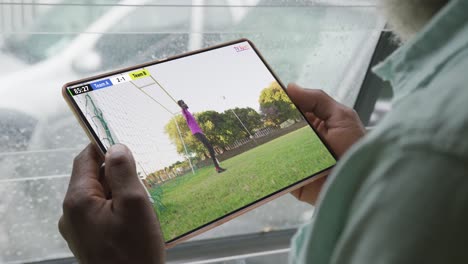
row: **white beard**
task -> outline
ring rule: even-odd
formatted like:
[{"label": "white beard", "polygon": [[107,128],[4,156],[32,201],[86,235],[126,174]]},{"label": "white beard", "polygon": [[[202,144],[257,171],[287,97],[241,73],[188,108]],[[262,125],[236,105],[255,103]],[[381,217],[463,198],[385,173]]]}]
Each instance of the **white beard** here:
[{"label": "white beard", "polygon": [[388,21],[391,30],[394,32],[401,42],[405,42],[414,36],[417,32],[423,28],[426,24],[449,0],[380,0],[379,3],[380,7]]}]

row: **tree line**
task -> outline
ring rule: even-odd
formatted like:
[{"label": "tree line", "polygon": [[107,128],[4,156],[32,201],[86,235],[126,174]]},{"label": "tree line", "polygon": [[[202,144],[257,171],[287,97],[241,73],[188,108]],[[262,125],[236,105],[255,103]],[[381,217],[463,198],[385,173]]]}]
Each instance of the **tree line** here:
[{"label": "tree line", "polygon": [[[277,82],[273,82],[267,87],[261,91],[258,101],[259,103],[259,112],[250,107],[240,108],[238,107],[220,112],[210,110],[194,113],[194,115],[201,129],[214,147],[223,151],[227,151],[228,146],[241,139],[248,138],[249,134],[241,124],[240,119],[249,132],[253,134],[260,129],[267,127],[279,127],[281,123],[291,119],[298,120],[302,117],[289,98]],[[178,132],[177,125],[190,155],[195,155],[199,157],[209,158],[209,154],[205,148],[191,133],[182,115],[177,115],[168,122],[165,127],[165,132],[171,141],[176,147],[178,153],[185,154],[185,150],[181,139]]]},{"label": "tree line", "polygon": [[[241,108],[237,107],[220,112],[209,110],[196,113],[193,113],[201,129],[214,147],[222,152],[228,151],[227,147],[233,144],[238,140],[248,138],[250,133],[253,134],[262,128],[271,127],[277,128],[284,122],[290,120],[299,121],[302,117],[281,87],[277,82],[272,82],[269,86],[263,89],[260,94],[258,99],[259,107],[259,112],[250,107]],[[182,115],[176,115],[165,126],[165,132],[171,141],[176,147],[178,154],[185,155],[185,151],[181,136],[184,141],[188,152],[194,161],[209,158],[209,154],[204,146],[193,136]],[[179,172],[184,171],[188,166],[187,161],[177,161],[177,162],[165,168],[150,174],[147,179],[150,182],[155,183],[164,181],[177,176]],[[239,118],[250,132],[248,133],[240,122]],[[178,130],[179,128],[181,137],[180,138]]]}]

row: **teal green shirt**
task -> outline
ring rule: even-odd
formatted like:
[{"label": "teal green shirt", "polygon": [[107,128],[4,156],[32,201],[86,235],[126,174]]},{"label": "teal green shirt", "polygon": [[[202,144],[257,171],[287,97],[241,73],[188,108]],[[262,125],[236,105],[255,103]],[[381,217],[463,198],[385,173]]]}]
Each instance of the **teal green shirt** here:
[{"label": "teal green shirt", "polygon": [[468,0],[451,0],[411,42],[407,43],[374,69],[382,78],[391,82],[395,96],[392,110],[376,128],[348,151],[333,171],[321,196],[312,223],[301,228],[293,239],[290,257],[291,263],[324,264],[363,264],[468,263]]}]

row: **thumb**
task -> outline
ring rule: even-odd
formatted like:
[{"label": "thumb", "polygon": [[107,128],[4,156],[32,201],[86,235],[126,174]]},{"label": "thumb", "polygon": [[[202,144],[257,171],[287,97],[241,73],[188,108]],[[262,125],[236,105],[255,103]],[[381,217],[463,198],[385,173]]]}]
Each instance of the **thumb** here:
[{"label": "thumb", "polygon": [[309,112],[313,114],[320,119],[325,121],[329,119],[333,114],[337,110],[342,106],[331,97],[323,91],[318,89],[305,89],[296,84],[289,84],[287,88],[287,92],[293,102],[305,113]]},{"label": "thumb", "polygon": [[117,207],[128,202],[140,202],[148,199],[145,191],[137,175],[135,162],[131,152],[125,145],[117,144],[109,148],[105,156],[105,173],[106,179],[109,184],[112,194],[112,199],[116,206]]}]

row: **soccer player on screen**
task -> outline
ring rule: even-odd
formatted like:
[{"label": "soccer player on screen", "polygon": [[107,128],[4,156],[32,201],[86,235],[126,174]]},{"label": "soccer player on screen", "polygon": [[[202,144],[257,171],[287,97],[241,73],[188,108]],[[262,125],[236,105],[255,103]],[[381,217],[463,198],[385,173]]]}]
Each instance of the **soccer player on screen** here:
[{"label": "soccer player on screen", "polygon": [[215,152],[211,144],[207,138],[204,134],[202,130],[199,126],[195,118],[188,110],[188,106],[183,100],[179,100],[177,103],[182,109],[182,113],[192,134],[202,143],[209,152],[210,155],[213,161],[215,168],[218,173],[223,173],[226,169],[220,167],[220,166],[215,156]]}]

